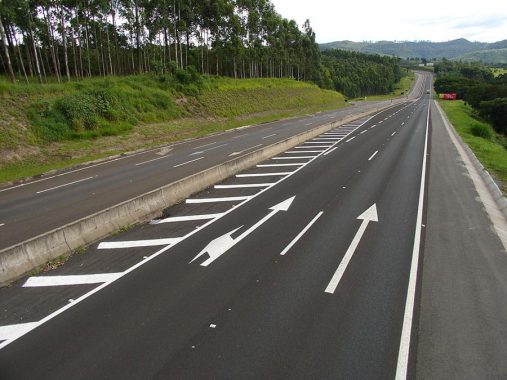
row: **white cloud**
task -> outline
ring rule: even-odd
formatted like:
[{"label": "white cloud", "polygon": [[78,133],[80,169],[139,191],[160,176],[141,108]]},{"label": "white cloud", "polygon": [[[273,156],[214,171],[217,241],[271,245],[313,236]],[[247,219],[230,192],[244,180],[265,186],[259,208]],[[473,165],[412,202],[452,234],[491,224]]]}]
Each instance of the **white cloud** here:
[{"label": "white cloud", "polygon": [[444,41],[460,38],[490,42],[507,39],[507,8],[504,0],[461,1],[457,0],[426,0],[422,2],[411,2],[404,0],[379,1],[375,0],[310,0],[271,0],[278,12],[284,17],[295,20],[300,24],[309,18],[317,36],[317,41],[321,43],[339,40],[367,41],[390,40],[421,40]]}]

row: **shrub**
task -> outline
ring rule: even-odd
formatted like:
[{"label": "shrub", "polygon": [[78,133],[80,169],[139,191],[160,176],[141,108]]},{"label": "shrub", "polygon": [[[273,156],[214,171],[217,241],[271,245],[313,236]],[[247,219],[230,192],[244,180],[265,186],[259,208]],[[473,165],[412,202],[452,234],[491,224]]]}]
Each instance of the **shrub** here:
[{"label": "shrub", "polygon": [[471,131],[473,135],[479,137],[483,138],[487,140],[491,140],[493,137],[493,133],[491,129],[488,125],[478,123],[474,123],[471,127]]}]

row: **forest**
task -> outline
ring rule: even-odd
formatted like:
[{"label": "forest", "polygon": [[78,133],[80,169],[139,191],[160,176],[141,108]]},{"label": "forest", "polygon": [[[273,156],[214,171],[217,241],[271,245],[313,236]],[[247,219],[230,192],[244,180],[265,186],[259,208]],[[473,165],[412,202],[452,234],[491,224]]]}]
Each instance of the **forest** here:
[{"label": "forest", "polygon": [[333,49],[323,51],[322,56],[323,64],[329,73],[326,77],[330,77],[333,88],[349,97],[357,97],[378,94],[385,94],[393,91],[395,84],[402,78],[402,72],[398,58]]},{"label": "forest", "polygon": [[435,66],[435,72],[437,76],[435,83],[435,90],[440,93],[456,93],[458,98],[463,100],[475,109],[480,117],[490,122],[497,132],[507,135],[507,75],[503,74],[495,77],[490,68],[478,63],[468,63],[444,60]]},{"label": "forest", "polygon": [[322,85],[319,49],[315,41],[315,34],[308,20],[299,28],[295,21],[289,21],[278,14],[269,0],[11,0],[0,2],[1,63],[0,70],[7,74],[13,82],[19,79],[29,82],[33,77],[42,84],[55,77],[58,82],[95,76],[126,75],[153,73],[168,74],[192,66],[201,73],[239,78],[283,77],[309,81]]}]

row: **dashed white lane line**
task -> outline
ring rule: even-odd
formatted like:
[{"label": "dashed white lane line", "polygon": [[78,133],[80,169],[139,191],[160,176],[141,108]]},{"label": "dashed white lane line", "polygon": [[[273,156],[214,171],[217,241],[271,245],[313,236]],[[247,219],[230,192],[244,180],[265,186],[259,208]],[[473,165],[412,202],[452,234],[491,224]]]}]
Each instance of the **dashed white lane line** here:
[{"label": "dashed white lane line", "polygon": [[212,219],[220,217],[224,215],[224,213],[217,213],[215,214],[210,214],[192,215],[169,217],[163,219],[155,220],[150,221],[150,224],[160,224],[164,223],[183,222],[187,221],[206,220]]},{"label": "dashed white lane line", "polygon": [[262,137],[262,139],[265,139],[278,135],[276,133],[266,136]]},{"label": "dashed white lane line", "polygon": [[236,177],[239,178],[255,177],[272,176],[283,176],[291,174],[293,172],[278,172],[276,173],[255,173],[249,174],[251,173],[243,174],[237,174]]},{"label": "dashed white lane line", "polygon": [[259,164],[255,166],[260,168],[264,167],[279,167],[296,166],[301,166],[305,164],[306,163],[282,163],[278,164]]},{"label": "dashed white lane line", "polygon": [[322,155],[325,156],[331,153],[337,149],[339,147],[335,147],[327,151]]},{"label": "dashed white lane line", "polygon": [[392,133],[391,136],[394,136],[397,132],[396,131]]},{"label": "dashed white lane line", "polygon": [[197,155],[201,154],[205,152],[217,149],[228,145],[227,142],[226,144],[222,144],[217,146],[213,146],[213,147],[201,150],[190,154],[190,156]]},{"label": "dashed white lane line", "polygon": [[186,199],[185,203],[190,204],[210,203],[221,202],[239,201],[243,201],[251,198],[253,196],[237,196],[236,197],[232,197],[210,198],[196,198]]},{"label": "dashed white lane line", "polygon": [[102,242],[98,245],[98,249],[113,249],[128,248],[143,247],[147,247],[165,245],[169,246],[175,244],[181,240],[181,238],[164,238],[160,239],[141,240],[129,241],[107,242]]},{"label": "dashed white lane line", "polygon": [[122,273],[104,273],[100,274],[73,275],[53,276],[37,276],[28,278],[26,282],[21,287],[42,287],[61,286],[76,285],[89,284],[104,283],[109,281],[113,281],[120,277]]},{"label": "dashed white lane line", "polygon": [[345,141],[347,142],[347,143],[355,139],[356,137],[357,136],[353,136],[353,137]]},{"label": "dashed white lane line", "polygon": [[379,150],[376,151],[372,154],[368,160],[369,161],[370,161],[377,155],[378,151]]},{"label": "dashed white lane line", "polygon": [[40,194],[46,192],[64,187],[78,183],[89,180],[96,177],[97,176],[93,176],[74,181],[64,184],[36,192],[36,194]]},{"label": "dashed white lane line", "polygon": [[370,129],[374,128],[375,126],[376,128],[376,124],[375,124],[371,126]]},{"label": "dashed white lane line", "polygon": [[140,162],[135,164],[135,166],[138,166],[155,161],[167,158],[168,157],[170,156],[168,155],[164,155],[166,156],[163,156],[152,159],[145,161]]},{"label": "dashed white lane line", "polygon": [[196,150],[202,148],[216,144],[218,142],[213,142],[211,143],[210,143],[196,147],[192,148],[192,150]]},{"label": "dashed white lane line", "polygon": [[251,188],[266,187],[276,184],[274,183],[260,183],[256,184],[242,184],[222,185],[215,185],[214,188],[217,189],[225,189],[244,188]]},{"label": "dashed white lane line", "polygon": [[308,126],[313,125],[313,122],[309,122],[311,123],[306,123],[305,126]]},{"label": "dashed white lane line", "polygon": [[201,157],[188,161],[185,162],[180,164],[174,165],[173,168],[176,168],[193,162],[203,159],[205,157]]},{"label": "dashed white lane line", "polygon": [[0,326],[0,341],[5,340],[9,340],[16,339],[21,336],[25,334],[38,326],[40,322],[27,322],[29,323],[14,324],[12,325]]},{"label": "dashed white lane line", "polygon": [[281,255],[285,255],[297,242],[308,230],[322,215],[324,211],[320,211],[308,224],[289,244],[280,254]]},{"label": "dashed white lane line", "polygon": [[0,223],[0,227],[5,226],[5,223]]},{"label": "dashed white lane line", "polygon": [[272,160],[284,160],[301,159],[310,159],[315,157],[317,156],[291,156],[287,157],[273,157]]},{"label": "dashed white lane line", "polygon": [[367,132],[368,131],[364,130],[359,133],[362,134],[363,134]]}]

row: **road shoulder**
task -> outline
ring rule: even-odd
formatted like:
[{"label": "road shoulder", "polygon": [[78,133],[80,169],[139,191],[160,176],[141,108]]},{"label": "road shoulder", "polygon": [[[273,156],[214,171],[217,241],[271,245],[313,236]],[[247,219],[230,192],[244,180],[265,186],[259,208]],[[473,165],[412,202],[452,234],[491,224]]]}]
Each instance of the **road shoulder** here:
[{"label": "road shoulder", "polygon": [[[426,379],[461,378],[504,378],[507,374],[507,316],[507,254],[485,207],[493,207],[482,188],[477,189],[475,183],[482,179],[465,165],[466,157],[461,156],[452,141],[439,112],[432,108],[432,130],[426,235],[423,267],[416,372],[418,378]],[[501,227],[504,220],[495,220],[495,224]]]}]

